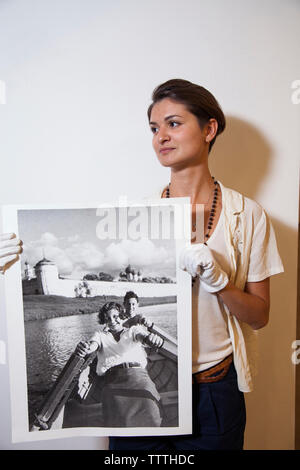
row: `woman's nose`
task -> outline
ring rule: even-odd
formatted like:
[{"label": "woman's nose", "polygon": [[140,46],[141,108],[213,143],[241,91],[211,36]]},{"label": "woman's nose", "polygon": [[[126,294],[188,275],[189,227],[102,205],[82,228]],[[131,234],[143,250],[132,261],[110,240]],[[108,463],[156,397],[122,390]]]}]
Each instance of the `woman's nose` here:
[{"label": "woman's nose", "polygon": [[159,131],[159,133],[158,140],[161,145],[164,142],[169,140],[169,137],[167,132],[163,129]]}]

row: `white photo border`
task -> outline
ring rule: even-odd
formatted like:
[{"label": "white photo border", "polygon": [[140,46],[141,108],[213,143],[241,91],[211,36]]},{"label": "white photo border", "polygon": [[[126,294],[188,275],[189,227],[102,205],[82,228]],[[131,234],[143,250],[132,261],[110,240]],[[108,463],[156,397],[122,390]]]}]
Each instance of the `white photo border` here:
[{"label": "white photo border", "polygon": [[[108,436],[171,435],[192,434],[192,363],[191,314],[191,281],[190,276],[179,268],[179,255],[183,247],[190,243],[190,237],[176,238],[176,260],[177,300],[178,368],[178,397],[179,423],[178,427],[126,428],[82,427],[78,428],[51,429],[40,432],[29,432],[25,337],[23,309],[21,269],[21,263],[17,261],[5,274],[5,295],[7,322],[9,375],[10,381],[11,415],[12,437],[12,443],[84,436]],[[65,209],[85,209],[103,207],[124,207],[124,204],[103,204],[95,203],[75,204],[65,203],[67,204],[39,205],[8,205],[2,206],[3,227],[4,232],[14,232],[18,237],[18,210]],[[180,233],[191,234],[190,202],[189,198],[149,199],[141,201],[129,202],[127,207],[174,206],[174,229]]]}]

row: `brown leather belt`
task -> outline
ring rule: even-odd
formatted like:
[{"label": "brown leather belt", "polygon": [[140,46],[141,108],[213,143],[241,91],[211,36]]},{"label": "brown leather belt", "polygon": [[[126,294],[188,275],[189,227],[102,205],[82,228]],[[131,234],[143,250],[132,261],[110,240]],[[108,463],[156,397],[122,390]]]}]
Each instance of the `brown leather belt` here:
[{"label": "brown leather belt", "polygon": [[203,371],[197,372],[192,375],[192,383],[208,383],[217,382],[223,378],[228,372],[230,366],[233,360],[233,354],[227,357],[222,361],[215,366],[212,367]]}]

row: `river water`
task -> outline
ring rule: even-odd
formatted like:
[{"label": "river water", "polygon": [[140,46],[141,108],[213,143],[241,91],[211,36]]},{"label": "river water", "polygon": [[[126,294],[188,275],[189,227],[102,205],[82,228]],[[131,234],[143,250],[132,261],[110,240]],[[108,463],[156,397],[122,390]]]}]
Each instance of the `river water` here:
[{"label": "river water", "polygon": [[[99,327],[97,320],[97,313],[76,315],[54,318],[47,320],[40,320],[25,322],[26,358],[27,377],[28,387],[28,399],[29,421],[32,421],[33,413],[37,411],[44,396],[54,382],[78,343],[83,340],[88,340],[91,336]],[[177,338],[176,303],[172,304],[164,304],[144,307],[140,307],[139,312],[143,314],[149,319],[172,336]]]}]

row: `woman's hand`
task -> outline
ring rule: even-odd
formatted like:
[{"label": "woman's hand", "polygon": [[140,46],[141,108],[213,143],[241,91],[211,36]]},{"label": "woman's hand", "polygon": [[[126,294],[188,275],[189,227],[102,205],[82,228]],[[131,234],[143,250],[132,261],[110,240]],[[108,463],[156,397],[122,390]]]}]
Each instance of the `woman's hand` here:
[{"label": "woman's hand", "polygon": [[138,314],[134,316],[126,319],[125,320],[123,324],[126,328],[128,328],[132,326],[140,324],[146,326],[144,327],[149,328],[153,327],[154,323],[141,314]]},{"label": "woman's hand", "polygon": [[206,244],[194,244],[185,248],[181,252],[179,264],[180,268],[188,272],[193,277],[198,276],[203,285],[204,289],[208,292],[213,293],[218,292],[226,287],[229,281],[227,274],[224,272],[214,258],[212,253]]},{"label": "woman's hand", "polygon": [[22,241],[18,239],[14,233],[7,233],[5,234],[0,234],[0,272],[4,273],[7,269],[19,259],[19,255],[22,251]]},{"label": "woman's hand", "polygon": [[141,314],[137,314],[139,315],[135,315],[139,317],[138,322],[139,323],[143,325],[147,328],[149,328],[153,327],[153,322],[148,319],[143,315]]},{"label": "woman's hand", "polygon": [[86,355],[90,354],[97,349],[98,344],[95,342],[89,342],[83,341],[79,343],[76,348],[75,351],[76,354],[81,357],[85,357]]},{"label": "woman's hand", "polygon": [[258,282],[246,283],[244,291],[238,288],[230,282],[227,275],[221,268],[216,261],[207,245],[201,244],[195,244],[184,249],[181,254],[180,259],[180,267],[194,276],[198,275],[206,291],[213,293],[217,293],[218,296],[228,308],[231,314],[240,320],[248,324],[254,329],[258,329],[263,327],[268,323],[270,303],[269,284],[269,278]]},{"label": "woman's hand", "polygon": [[156,348],[161,348],[164,342],[164,340],[159,336],[153,333],[151,333],[143,339],[143,343],[151,347]]}]

